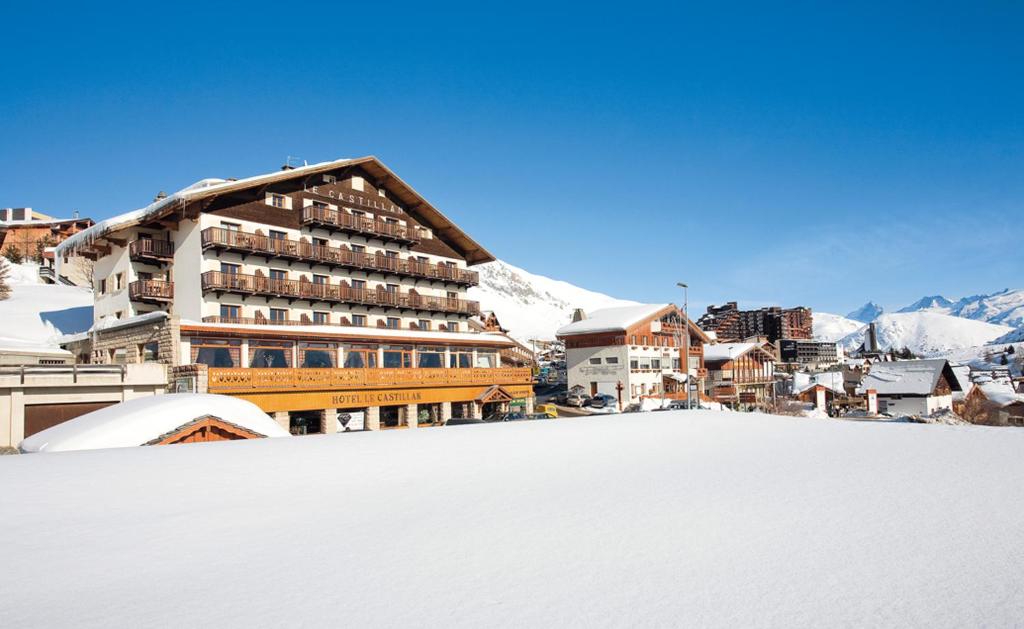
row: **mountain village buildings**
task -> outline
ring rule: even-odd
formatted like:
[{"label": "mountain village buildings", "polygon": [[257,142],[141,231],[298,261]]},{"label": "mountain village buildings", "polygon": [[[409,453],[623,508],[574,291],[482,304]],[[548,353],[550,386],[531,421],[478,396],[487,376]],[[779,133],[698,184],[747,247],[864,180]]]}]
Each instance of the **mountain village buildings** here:
[{"label": "mountain village buildings", "polygon": [[479,303],[466,299],[466,289],[479,281],[471,266],[494,259],[492,255],[374,157],[320,163],[239,180],[206,179],[133,212],[106,220],[65,240],[57,249],[58,266],[80,256],[93,260],[95,301],[93,330],[65,345],[84,363],[119,364],[155,361],[168,365],[174,390],[230,394],[253,402],[294,434],[339,431],[338,417],[355,418],[369,429],[438,425],[453,417],[477,417],[512,408],[532,411],[531,369],[520,366],[509,367],[503,358],[523,349],[499,330],[472,329],[469,320],[480,315]]},{"label": "mountain village buildings", "polygon": [[722,306],[708,306],[706,313],[696,322],[703,330],[715,332],[719,341],[724,342],[742,341],[754,337],[764,337],[773,344],[780,339],[812,339],[812,312],[809,308],[799,307],[785,309],[775,306],[752,310],[740,310],[736,302],[729,302]]},{"label": "mountain village buildings", "polygon": [[872,391],[877,393],[878,411],[895,416],[925,416],[946,410],[953,412],[953,392],[962,390],[958,379],[947,359],[928,359],[882,362],[875,363],[859,385],[856,393],[865,395]]},{"label": "mountain village buildings", "polygon": [[705,346],[704,358],[705,364],[708,371],[708,393],[717,402],[728,404],[733,408],[745,410],[757,408],[764,409],[774,403],[775,370],[776,360],[770,344],[749,343],[724,343]]}]

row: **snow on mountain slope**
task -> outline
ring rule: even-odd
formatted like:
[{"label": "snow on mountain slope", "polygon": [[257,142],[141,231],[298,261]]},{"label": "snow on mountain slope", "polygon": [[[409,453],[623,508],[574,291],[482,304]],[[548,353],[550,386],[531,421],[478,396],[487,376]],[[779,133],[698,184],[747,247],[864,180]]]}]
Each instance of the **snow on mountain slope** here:
[{"label": "snow on mountain slope", "polygon": [[882,307],[870,301],[859,308],[847,314],[846,318],[865,323],[870,322],[885,312]]},{"label": "snow on mountain slope", "polygon": [[1024,289],[1005,289],[998,292],[987,295],[974,296],[961,299],[951,307],[950,314],[971,319],[984,321],[1017,327],[1024,327]]},{"label": "snow on mountain slope", "polygon": [[[1024,516],[1024,430],[802,419],[710,411],[674,411],[606,417],[374,432],[0,457],[6,516],[0,519],[0,535],[9,540],[0,577],[6,627],[271,627],[275,626],[426,627],[611,627],[644,626],[755,627],[1012,627],[1024,617],[1020,531]],[[309,536],[310,522],[331,523],[323,535]],[[424,490],[424,470],[439,481]],[[335,595],[311,595],[313,584]]]},{"label": "snow on mountain slope", "polygon": [[469,289],[469,298],[480,301],[482,310],[493,310],[501,323],[514,338],[524,342],[533,339],[554,340],[556,330],[570,321],[571,314],[575,308],[582,308],[586,311],[615,306],[633,305],[638,302],[617,299],[604,294],[584,289],[569,283],[530,273],[503,261],[499,260],[474,267],[480,274],[480,285]]},{"label": "snow on mountain slope", "polygon": [[911,304],[897,311],[899,313],[903,313],[925,311],[930,311],[948,314],[950,309],[954,302],[940,295],[926,296]]},{"label": "snow on mountain slope", "polygon": [[57,338],[62,335],[84,331],[92,325],[93,294],[89,289],[58,284],[52,285],[43,284],[38,277],[38,266],[31,264],[10,264],[10,276],[11,296],[6,300],[0,301],[0,321],[3,327],[0,331],[0,350],[25,350],[56,347]]},{"label": "snow on mountain slope", "polygon": [[864,327],[864,323],[835,314],[815,311],[813,314],[813,339],[825,342],[836,342]]},{"label": "snow on mountain slope", "polygon": [[[915,354],[923,356],[939,356],[953,351],[986,344],[1012,331],[1012,327],[932,312],[923,312],[883,314],[875,320],[879,345],[884,349],[909,347]],[[841,344],[848,349],[856,349],[863,341],[867,329],[863,328],[842,339]]]}]

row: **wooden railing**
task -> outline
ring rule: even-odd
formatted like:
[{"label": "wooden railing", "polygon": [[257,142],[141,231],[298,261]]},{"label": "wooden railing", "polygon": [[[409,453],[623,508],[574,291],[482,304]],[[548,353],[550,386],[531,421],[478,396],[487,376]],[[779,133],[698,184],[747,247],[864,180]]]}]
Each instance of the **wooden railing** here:
[{"label": "wooden railing", "polygon": [[475,301],[425,295],[410,292],[390,291],[383,289],[366,289],[300,280],[277,279],[260,276],[208,271],[201,275],[203,291],[220,291],[244,294],[253,294],[318,301],[333,302],[473,315],[479,314],[479,303]]},{"label": "wooden railing", "polygon": [[301,220],[303,224],[317,225],[362,234],[381,239],[413,243],[421,240],[405,226],[395,223],[391,223],[375,218],[357,216],[343,211],[333,210],[326,208],[311,206],[302,209]]},{"label": "wooden railing", "polygon": [[329,265],[369,271],[378,271],[467,285],[476,285],[480,282],[478,273],[451,266],[389,256],[377,253],[356,252],[338,247],[333,247],[286,239],[272,238],[264,235],[213,227],[203,229],[201,236],[203,248],[220,248],[282,258],[313,261]]},{"label": "wooden railing", "polygon": [[472,368],[456,369],[434,368],[412,369],[348,369],[344,368],[326,369],[308,369],[298,368],[276,369],[236,368],[212,368],[208,368],[208,391],[212,393],[233,393],[275,391],[304,391],[346,389],[367,389],[401,387],[459,386],[510,385],[528,385],[532,383],[532,371],[528,368]]},{"label": "wooden railing", "polygon": [[137,280],[129,284],[129,295],[131,300],[142,301],[168,301],[173,299],[173,282],[158,280]]},{"label": "wooden railing", "polygon": [[131,259],[151,259],[164,260],[173,259],[174,253],[174,243],[166,240],[148,239],[138,239],[130,243],[129,248],[129,254]]}]

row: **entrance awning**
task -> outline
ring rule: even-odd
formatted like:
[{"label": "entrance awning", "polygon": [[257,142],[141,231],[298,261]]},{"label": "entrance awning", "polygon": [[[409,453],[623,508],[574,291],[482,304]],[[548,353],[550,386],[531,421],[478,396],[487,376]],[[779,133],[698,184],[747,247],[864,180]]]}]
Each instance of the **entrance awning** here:
[{"label": "entrance awning", "polygon": [[501,386],[497,385],[492,385],[474,400],[479,403],[510,402],[514,399],[514,396]]}]

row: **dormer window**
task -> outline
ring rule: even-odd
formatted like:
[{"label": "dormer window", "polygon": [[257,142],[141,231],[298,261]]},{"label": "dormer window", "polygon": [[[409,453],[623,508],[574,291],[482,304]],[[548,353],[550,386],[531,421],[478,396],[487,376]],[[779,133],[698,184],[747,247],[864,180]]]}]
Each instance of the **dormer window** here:
[{"label": "dormer window", "polygon": [[267,204],[277,208],[287,209],[291,209],[291,199],[284,195],[276,193],[267,193],[265,201]]},{"label": "dormer window", "polygon": [[323,182],[326,184],[332,184],[336,183],[336,175],[324,174],[323,177]]},{"label": "dormer window", "polygon": [[364,179],[359,176],[353,176],[351,179],[351,186],[353,190],[362,191],[364,190]]}]

